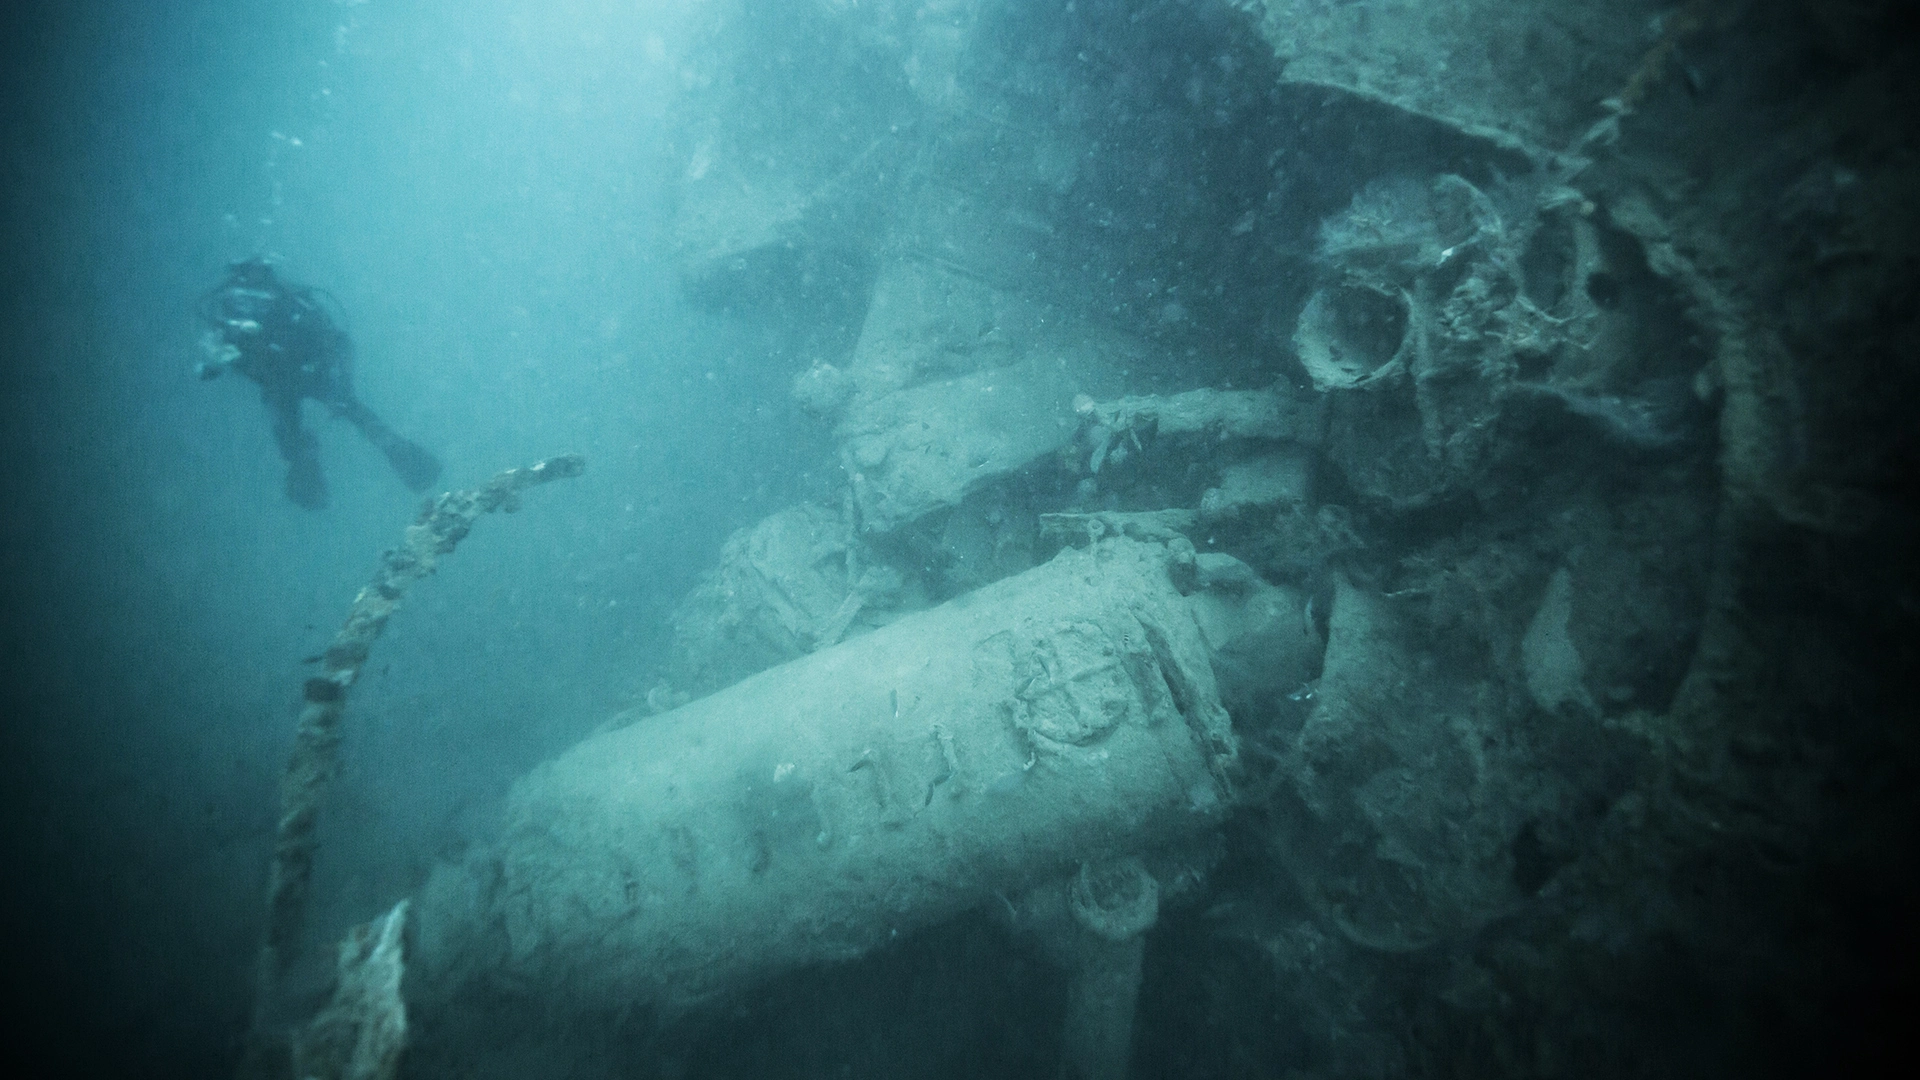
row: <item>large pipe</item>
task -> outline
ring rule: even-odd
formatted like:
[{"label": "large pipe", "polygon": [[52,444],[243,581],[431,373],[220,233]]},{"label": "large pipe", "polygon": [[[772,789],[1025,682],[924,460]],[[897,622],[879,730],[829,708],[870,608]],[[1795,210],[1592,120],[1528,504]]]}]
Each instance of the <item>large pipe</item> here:
[{"label": "large pipe", "polygon": [[[1246,575],[1214,574],[1186,548],[1109,539],[857,639],[760,674],[680,709],[591,737],[515,784],[501,837],[486,853],[436,873],[417,902],[407,980],[409,1005],[456,1009],[473,979],[533,992],[552,1007],[589,1011],[647,1006],[667,1016],[793,967],[850,958],[986,903],[999,907],[1047,882],[1073,882],[1139,853],[1176,849],[1214,829],[1230,807],[1236,744],[1209,658],[1229,641],[1265,640],[1276,669],[1306,669],[1314,644],[1295,597]],[[1114,935],[1114,986],[1089,997],[1084,1032],[1116,1031],[1121,1047],[1078,1054],[1123,1061],[1141,932],[1152,914],[1140,925]],[[1193,596],[1174,587],[1170,565]]]}]

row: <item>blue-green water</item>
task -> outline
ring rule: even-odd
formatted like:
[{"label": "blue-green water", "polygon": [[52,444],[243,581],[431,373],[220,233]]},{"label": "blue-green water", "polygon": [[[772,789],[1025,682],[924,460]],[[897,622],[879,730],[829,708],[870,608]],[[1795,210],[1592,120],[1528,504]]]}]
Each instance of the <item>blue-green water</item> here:
[{"label": "blue-green water", "polygon": [[[407,597],[351,691],[287,1016],[316,1010],[331,942],[490,843],[509,786],[580,739],[1029,568],[1091,529],[1231,557],[1294,598],[1326,670],[1268,687],[1258,653],[1215,656],[1240,747],[1233,814],[1195,845],[1148,942],[1130,1053],[1135,1077],[1797,1075],[1865,1062],[1900,1021],[1886,1006],[1911,987],[1915,747],[1901,720],[1913,650],[1916,341],[1912,26],[1897,4],[1622,0],[1618,5],[1185,0],[555,0],[193,0],[169,4],[85,0],[8,8],[0,73],[0,348],[0,854],[8,919],[0,965],[26,996],[9,1019],[73,1075],[229,1075],[246,1039],[276,811],[304,679],[420,501],[353,426],[306,405],[331,498],[321,510],[295,505],[257,388],[238,372],[207,382],[196,304],[234,259],[267,254],[287,279],[329,292],[354,343],[358,399],[441,461],[448,489],[568,451],[589,469],[488,518]],[[849,964],[780,972],[660,1029],[643,1002],[562,1002],[558,987],[505,983],[426,1008],[406,1075],[883,1077],[1057,1076],[1069,993],[1057,957],[1001,925],[1019,896],[986,904]]]}]

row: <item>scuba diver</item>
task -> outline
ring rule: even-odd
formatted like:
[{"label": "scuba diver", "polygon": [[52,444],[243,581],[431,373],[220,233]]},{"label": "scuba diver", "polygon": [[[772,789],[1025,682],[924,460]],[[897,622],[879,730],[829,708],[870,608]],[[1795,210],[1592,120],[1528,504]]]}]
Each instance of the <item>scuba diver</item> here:
[{"label": "scuba diver", "polygon": [[318,439],[302,424],[301,403],[311,397],[354,425],[386,458],[409,489],[422,492],[433,485],[442,467],[433,454],[393,431],[355,397],[351,384],[352,342],[334,315],[338,303],[323,292],[282,282],[267,259],[257,256],[229,263],[226,280],[202,298],[199,313],[208,328],[202,343],[212,357],[195,368],[203,380],[216,378],[231,367],[258,384],[271,417],[274,438],[288,469],[284,492],[296,505],[318,510],[327,504],[327,490],[318,455]]}]

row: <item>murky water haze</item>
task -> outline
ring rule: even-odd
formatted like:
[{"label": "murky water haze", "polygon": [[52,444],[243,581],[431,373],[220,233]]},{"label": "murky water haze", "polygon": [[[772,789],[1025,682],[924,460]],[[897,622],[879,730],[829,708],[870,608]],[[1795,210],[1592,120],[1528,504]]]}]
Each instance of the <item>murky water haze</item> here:
[{"label": "murky water haze", "polygon": [[445,486],[475,486],[499,470],[570,450],[590,458],[586,477],[534,493],[518,516],[489,518],[395,619],[356,695],[349,758],[323,860],[320,911],[328,935],[409,887],[430,858],[458,850],[511,778],[640,693],[666,614],[727,532],[791,498],[793,455],[769,451],[803,435],[784,392],[793,370],[776,329],[691,315],[680,307],[661,248],[673,154],[664,110],[679,77],[686,10],[675,4],[79,3],[15,11],[9,82],[5,589],[9,706],[8,839],[38,871],[15,889],[36,952],[63,980],[44,999],[55,1012],[114,1016],[132,1043],[106,1053],[189,1063],[215,1051],[242,1004],[235,994],[259,907],[277,772],[290,738],[304,658],[320,649],[418,504],[354,430],[310,406],[333,499],[315,514],[289,504],[257,391],[240,378],[200,384],[193,303],[231,259],[266,250],[284,259],[285,275],[336,295],[356,341],[359,395],[390,424],[443,458]]},{"label": "murky water haze", "polygon": [[[363,404],[444,462],[441,487],[563,453],[585,456],[586,473],[487,517],[410,592],[351,691],[302,951],[278,996],[288,1026],[317,1008],[332,942],[409,897],[408,1068],[419,1075],[1055,1076],[1067,1060],[1142,1076],[1688,1075],[1861,1072],[1910,995],[1916,41],[1899,4],[1792,0],[79,0],[8,5],[0,17],[0,964],[34,1005],[11,1015],[80,1075],[231,1073],[247,1014],[279,782],[304,680],[420,501],[355,426],[308,409],[331,500],[295,506],[258,388],[240,375],[202,382],[197,304],[231,260],[266,254],[288,279],[330,295],[355,343]],[[1040,644],[1091,623],[1060,613],[1112,592],[1108,615],[1168,593],[1188,631],[1236,604],[1276,633],[1187,649],[1123,621],[1084,639],[1108,705],[1054,687]],[[1186,724],[1142,723],[1164,735],[1205,732],[1208,783],[1128,793],[1109,733],[1165,696]],[[1161,569],[1025,594],[1048,571],[1119,551]],[[1116,969],[1064,947],[1080,930],[1120,943],[1133,975],[1085,993]],[[725,1003],[655,1027],[651,1011],[689,1002],[686,984],[716,978]],[[1093,882],[1152,916],[1103,926]],[[989,634],[956,615],[1004,585]],[[1059,822],[1113,795],[1098,829],[1077,834]],[[1156,800],[1182,831],[1157,840],[1140,830]],[[902,674],[957,660],[920,698]],[[507,830],[494,822],[509,785],[526,776]],[[650,705],[710,697],[648,727]]]}]

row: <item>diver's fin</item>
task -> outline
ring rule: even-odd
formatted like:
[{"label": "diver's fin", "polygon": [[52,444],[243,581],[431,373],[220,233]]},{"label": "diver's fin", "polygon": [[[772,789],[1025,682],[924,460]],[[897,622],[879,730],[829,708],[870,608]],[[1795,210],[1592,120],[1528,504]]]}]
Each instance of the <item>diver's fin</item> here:
[{"label": "diver's fin", "polygon": [[302,508],[310,510],[322,510],[328,505],[328,491],[317,457],[304,454],[290,462],[284,488],[287,497]]},{"label": "diver's fin", "polygon": [[415,492],[423,492],[433,487],[442,470],[442,465],[435,455],[416,444],[396,435],[390,441],[382,443],[380,447],[393,468],[407,486]]},{"label": "diver's fin", "polygon": [[336,412],[347,419],[382,452],[403,482],[413,491],[422,492],[432,487],[439,477],[442,467],[440,461],[430,452],[396,433],[363,404],[355,399],[333,404]]}]

